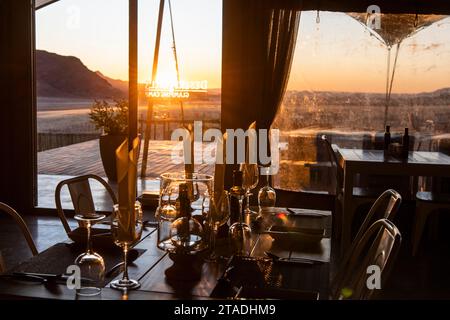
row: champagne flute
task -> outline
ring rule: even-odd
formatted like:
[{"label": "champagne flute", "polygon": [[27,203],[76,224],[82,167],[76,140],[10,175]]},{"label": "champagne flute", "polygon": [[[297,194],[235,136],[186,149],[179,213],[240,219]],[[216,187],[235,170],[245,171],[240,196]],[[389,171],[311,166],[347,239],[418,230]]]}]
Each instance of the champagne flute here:
[{"label": "champagne flute", "polygon": [[115,244],[123,249],[124,257],[124,270],[122,279],[113,281],[111,284],[111,288],[122,290],[130,290],[139,288],[141,284],[136,280],[130,279],[128,275],[128,266],[127,257],[129,248],[141,238],[143,227],[143,214],[140,202],[136,202],[134,208],[134,214],[130,214],[128,210],[124,208],[120,208],[118,204],[114,205],[112,217],[111,230]]},{"label": "champagne flute", "polygon": [[87,244],[86,251],[76,258],[75,263],[80,269],[81,275],[83,277],[89,279],[89,285],[84,287],[83,283],[80,288],[77,288],[76,295],[85,296],[94,296],[100,294],[103,284],[105,269],[104,259],[97,253],[93,251],[92,247],[91,230],[91,226],[105,218],[105,215],[94,213],[89,214],[76,214],[74,218],[86,227],[87,235]]},{"label": "champagne flute", "polygon": [[243,187],[245,190],[246,201],[246,205],[244,213],[248,215],[252,214],[256,214],[256,212],[250,209],[250,196],[252,195],[250,191],[255,188],[258,184],[259,178],[259,169],[257,164],[247,163],[243,163],[240,165],[240,169],[243,173]]},{"label": "champagne flute", "polygon": [[210,230],[210,255],[208,260],[213,261],[217,260],[217,256],[215,252],[216,240],[219,227],[225,224],[228,220],[230,216],[230,206],[229,193],[224,190],[217,199],[213,196],[210,200],[209,224]]}]

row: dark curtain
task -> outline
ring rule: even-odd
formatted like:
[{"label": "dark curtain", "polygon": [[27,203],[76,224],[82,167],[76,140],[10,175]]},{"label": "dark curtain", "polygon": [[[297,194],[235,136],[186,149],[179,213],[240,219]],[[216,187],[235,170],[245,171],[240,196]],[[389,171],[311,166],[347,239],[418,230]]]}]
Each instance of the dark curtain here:
[{"label": "dark curtain", "polygon": [[222,90],[222,128],[247,128],[256,119],[258,128],[269,128],[276,115],[286,88],[295,47],[300,16],[300,11],[293,9],[283,9],[273,6],[277,1],[269,0],[224,0],[223,35]]},{"label": "dark curtain", "polygon": [[[269,129],[279,109],[289,77],[297,36],[300,17],[300,8],[283,9],[273,0],[225,0],[223,6],[222,93],[222,130],[239,128],[247,129],[254,120],[258,129]],[[228,168],[226,175],[229,179],[232,168]]]}]

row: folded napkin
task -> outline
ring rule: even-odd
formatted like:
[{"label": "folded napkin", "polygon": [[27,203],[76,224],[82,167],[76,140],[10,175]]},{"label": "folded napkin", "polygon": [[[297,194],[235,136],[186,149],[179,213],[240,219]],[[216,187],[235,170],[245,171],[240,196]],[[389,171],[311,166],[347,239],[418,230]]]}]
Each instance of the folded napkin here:
[{"label": "folded napkin", "polygon": [[135,240],[136,222],[135,204],[136,198],[137,176],[137,168],[139,152],[140,140],[137,136],[133,141],[132,149],[129,151],[128,140],[126,140],[116,149],[116,159],[118,183],[118,204],[119,208],[118,217],[119,223],[118,240],[122,242],[132,242]]}]

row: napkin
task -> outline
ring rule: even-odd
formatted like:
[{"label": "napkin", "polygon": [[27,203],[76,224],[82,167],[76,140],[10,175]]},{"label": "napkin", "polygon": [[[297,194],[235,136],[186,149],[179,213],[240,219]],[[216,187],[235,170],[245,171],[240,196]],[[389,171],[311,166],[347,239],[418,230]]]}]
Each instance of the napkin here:
[{"label": "napkin", "polygon": [[135,208],[137,179],[137,169],[140,141],[140,140],[137,136],[133,141],[132,149],[129,152],[128,140],[125,140],[116,150],[116,160],[118,183],[118,202],[119,210],[118,217],[119,223],[118,240],[122,242],[133,242],[135,238],[135,231],[136,219]]}]

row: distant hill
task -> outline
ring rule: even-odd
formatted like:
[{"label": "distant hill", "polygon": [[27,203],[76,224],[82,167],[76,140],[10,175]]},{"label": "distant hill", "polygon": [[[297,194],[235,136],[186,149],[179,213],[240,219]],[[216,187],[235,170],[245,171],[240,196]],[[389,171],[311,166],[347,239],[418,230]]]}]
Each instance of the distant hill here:
[{"label": "distant hill", "polygon": [[94,72],[99,76],[104,79],[115,88],[119,90],[125,95],[129,94],[128,93],[129,87],[128,81],[120,80],[111,78],[106,76],[99,71]]},{"label": "distant hill", "polygon": [[37,96],[42,97],[75,98],[119,98],[127,96],[123,91],[115,87],[103,77],[90,70],[82,63],[80,59],[72,56],[63,56],[53,53],[40,50],[36,50]]}]

